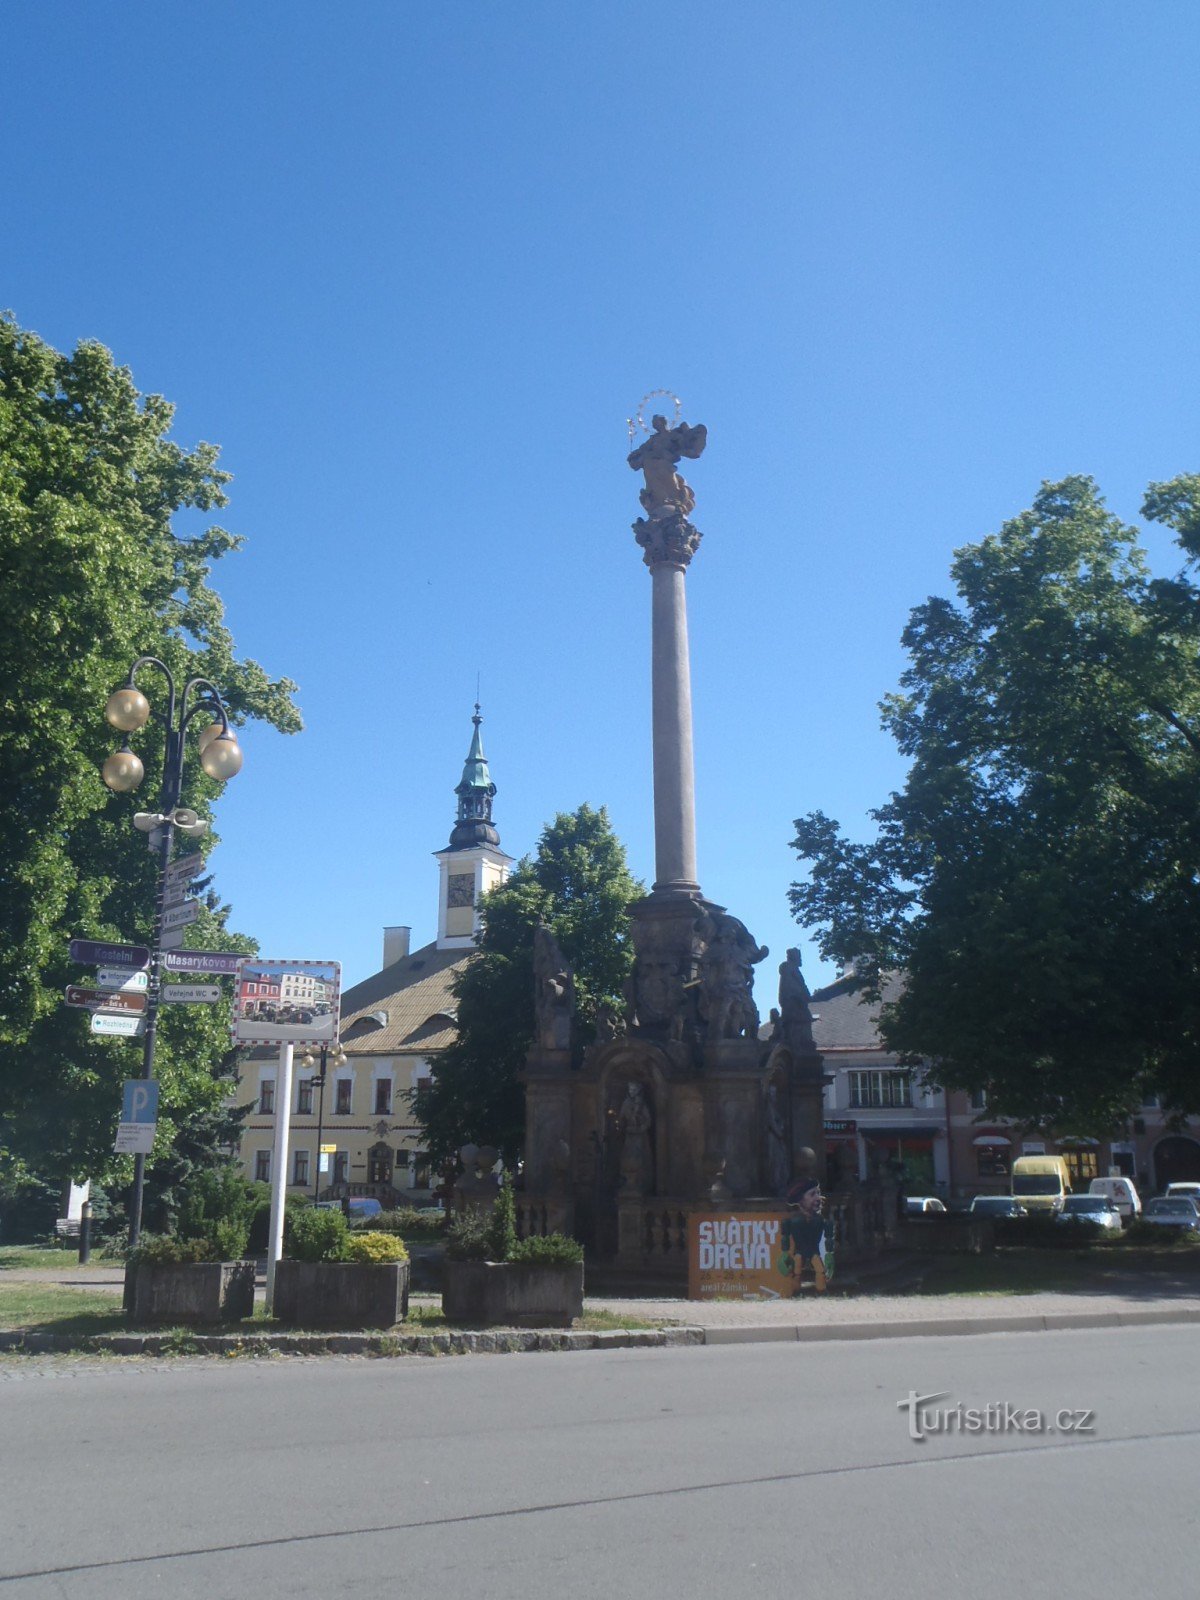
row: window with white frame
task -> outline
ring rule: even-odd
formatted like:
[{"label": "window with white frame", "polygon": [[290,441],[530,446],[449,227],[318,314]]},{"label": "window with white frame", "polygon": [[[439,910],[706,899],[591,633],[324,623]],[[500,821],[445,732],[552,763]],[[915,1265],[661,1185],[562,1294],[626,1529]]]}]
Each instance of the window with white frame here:
[{"label": "window with white frame", "polygon": [[261,1079],[259,1087],[259,1099],[258,1110],[259,1114],[270,1114],[274,1113],[275,1087],[275,1081],[273,1077]]},{"label": "window with white frame", "polygon": [[306,1149],[298,1149],[294,1152],[293,1161],[293,1176],[292,1181],[294,1185],[307,1186],[310,1181],[310,1152]]},{"label": "window with white frame", "polygon": [[334,1112],[339,1115],[351,1115],[352,1105],[353,1080],[349,1077],[343,1077],[336,1080]]},{"label": "window with white frame", "polygon": [[375,1083],[375,1102],[374,1111],[376,1115],[390,1115],[392,1108],[393,1083],[391,1077],[377,1079]]},{"label": "window with white frame", "polygon": [[270,1170],[271,1152],[267,1149],[261,1149],[255,1152],[255,1167],[254,1171],[255,1181],[270,1182]]},{"label": "window with white frame", "polygon": [[298,1081],[296,1110],[300,1114],[312,1114],[314,1102],[314,1080],[310,1078],[303,1078]]},{"label": "window with white frame", "polygon": [[911,1074],[905,1071],[868,1070],[849,1072],[850,1106],[854,1108],[883,1108],[912,1107]]}]

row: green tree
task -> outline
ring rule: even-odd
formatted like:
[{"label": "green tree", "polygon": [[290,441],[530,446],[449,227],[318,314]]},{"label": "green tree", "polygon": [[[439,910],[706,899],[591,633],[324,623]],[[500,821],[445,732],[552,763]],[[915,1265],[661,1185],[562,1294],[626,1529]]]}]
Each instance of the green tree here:
[{"label": "green tree", "polygon": [[645,889],[629,872],[623,846],[612,831],[606,811],[584,805],[572,813],[561,813],[543,830],[535,856],[523,858],[505,883],[489,893],[483,902],[479,952],[455,982],[459,1036],[438,1060],[432,1084],[415,1100],[416,1113],[435,1163],[442,1164],[466,1142],[497,1145],[509,1161],[518,1155],[523,1145],[523,1094],[517,1078],[534,1035],[533,935],[540,920],[550,926],[575,974],[577,1045],[594,1038],[596,1007],[602,1002],[618,1005],[633,962],[627,908]]},{"label": "green tree", "polygon": [[[172,527],[176,512],[210,513],[225,505],[225,482],[212,444],[185,449],[168,438],[174,410],[160,395],[143,396],[103,347],[88,341],[64,356],[5,316],[0,319],[0,576],[5,596],[0,631],[0,1140],[43,1177],[98,1176],[115,1167],[110,1153],[121,1079],[141,1069],[129,1044],[92,1037],[85,1013],[63,1009],[62,988],[84,976],[68,961],[67,942],[73,935],[145,942],[151,931],[155,863],[130,825],[131,801],[104,788],[98,770],[115,743],[103,716],[104,702],[142,652],[160,656],[180,680],[200,674],[219,684],[236,724],[262,718],[284,732],[300,728],[288,679],[271,680],[256,662],[236,660],[218,596],[208,585],[210,565],[242,542],[217,525],[186,538]],[[160,1149],[186,1148],[185,1131],[221,1123],[227,1011],[180,1007],[163,1016],[157,1061],[164,1088]],[[184,799],[204,811],[220,789],[201,770],[192,748],[185,773]],[[148,734],[133,739],[147,767],[143,793],[152,800],[161,781],[161,741]],[[195,934],[230,942],[226,909],[212,894]]]},{"label": "green tree", "polygon": [[1200,551],[1200,477],[1151,486],[1142,513],[1175,528],[1188,561],[1177,578],[1154,580],[1135,531],[1109,513],[1089,478],[1044,485],[1032,508],[991,536],[956,552],[952,572],[958,603],[935,597],[915,609],[902,639],[911,658],[898,693],[882,702],[883,722],[912,764],[904,787],[876,812],[877,838],[854,844],[820,811],[797,820],[794,846],[811,873],[790,891],[797,920],[816,929],[825,955],[858,962],[868,993],[887,968],[907,973],[903,995],[883,1012],[882,1029],[890,1047],[933,1060],[936,1079],[950,1086],[987,1091],[990,1104],[1017,1118],[1079,1132],[1108,1130],[1151,1088],[1181,1113],[1200,1108],[1200,592],[1189,575]]}]

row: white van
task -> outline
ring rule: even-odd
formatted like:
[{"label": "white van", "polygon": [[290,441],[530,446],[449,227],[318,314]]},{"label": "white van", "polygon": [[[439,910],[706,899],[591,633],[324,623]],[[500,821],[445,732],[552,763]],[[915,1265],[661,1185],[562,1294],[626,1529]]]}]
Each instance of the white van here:
[{"label": "white van", "polygon": [[1091,1179],[1088,1194],[1104,1197],[1114,1203],[1124,1224],[1131,1222],[1139,1217],[1142,1209],[1140,1199],[1132,1180],[1123,1175]]}]

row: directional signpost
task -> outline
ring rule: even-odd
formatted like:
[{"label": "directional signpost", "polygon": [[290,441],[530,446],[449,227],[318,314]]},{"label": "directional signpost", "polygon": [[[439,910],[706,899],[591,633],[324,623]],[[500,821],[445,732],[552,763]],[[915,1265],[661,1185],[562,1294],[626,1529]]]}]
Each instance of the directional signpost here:
[{"label": "directional signpost", "polygon": [[92,1033],[106,1036],[139,1037],[145,1033],[145,1020],[142,1016],[130,1013],[113,1013],[97,1011],[93,1014],[90,1025]]},{"label": "directional signpost", "polygon": [[204,857],[197,853],[178,857],[167,866],[164,872],[164,881],[168,884],[184,883],[201,874],[205,867]]},{"label": "directional signpost", "polygon": [[151,953],[148,947],[77,939],[72,939],[69,946],[71,959],[84,965],[141,969],[148,967]]},{"label": "directional signpost", "polygon": [[163,963],[164,969],[169,972],[182,972],[219,975],[235,975],[241,962],[247,959],[243,953],[185,950],[173,950],[166,953]]},{"label": "directional signpost", "polygon": [[148,973],[144,970],[132,971],[124,969],[100,967],[96,975],[96,982],[102,989],[146,992],[148,986]]},{"label": "directional signpost", "polygon": [[147,997],[144,993],[97,989],[81,986],[71,985],[65,989],[66,1004],[71,1007],[118,1012],[143,1013],[147,1006]]},{"label": "directional signpost", "polygon": [[220,1000],[222,992],[219,985],[199,985],[177,984],[163,987],[160,991],[160,1004],[198,1004],[213,1003]]},{"label": "directional signpost", "polygon": [[185,927],[197,919],[200,912],[200,906],[196,900],[184,900],[175,905],[165,907],[162,916],[162,927],[164,932],[172,929]]}]

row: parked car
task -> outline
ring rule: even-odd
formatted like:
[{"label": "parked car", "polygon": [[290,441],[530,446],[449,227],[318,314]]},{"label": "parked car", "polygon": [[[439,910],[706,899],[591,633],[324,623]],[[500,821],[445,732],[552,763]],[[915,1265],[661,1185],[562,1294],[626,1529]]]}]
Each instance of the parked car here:
[{"label": "parked car", "polygon": [[1141,1201],[1132,1180],[1123,1176],[1111,1176],[1091,1180],[1088,1193],[1093,1196],[1101,1196],[1110,1200],[1115,1204],[1123,1222],[1129,1222],[1137,1218],[1142,1212]]},{"label": "parked car", "polygon": [[1200,1203],[1200,1183],[1188,1181],[1186,1182],[1176,1182],[1168,1184],[1164,1193],[1166,1198],[1183,1197],[1190,1198]]},{"label": "parked car", "polygon": [[1062,1209],[1055,1218],[1057,1224],[1070,1226],[1082,1223],[1091,1223],[1111,1232],[1120,1232],[1122,1228],[1121,1216],[1114,1201],[1102,1195],[1087,1194],[1083,1195],[1069,1195],[1064,1200]]},{"label": "parked car", "polygon": [[346,1215],[352,1220],[359,1218],[372,1218],[379,1215],[383,1209],[381,1202],[373,1197],[352,1197],[346,1201]]},{"label": "parked car", "polygon": [[1156,1197],[1146,1203],[1140,1220],[1147,1224],[1179,1228],[1200,1232],[1200,1207],[1196,1200],[1184,1195]]},{"label": "parked car", "polygon": [[907,1196],[905,1202],[905,1208],[908,1215],[930,1214],[945,1213],[947,1208],[942,1200],[936,1197],[923,1197]]},{"label": "parked car", "polygon": [[1026,1208],[1010,1195],[993,1195],[977,1195],[972,1199],[969,1210],[972,1215],[1001,1219],[1023,1217],[1028,1215]]}]

